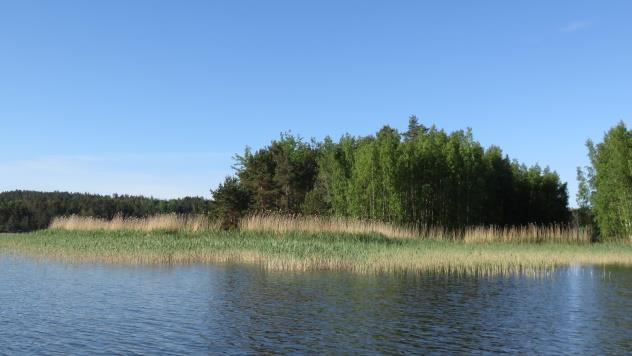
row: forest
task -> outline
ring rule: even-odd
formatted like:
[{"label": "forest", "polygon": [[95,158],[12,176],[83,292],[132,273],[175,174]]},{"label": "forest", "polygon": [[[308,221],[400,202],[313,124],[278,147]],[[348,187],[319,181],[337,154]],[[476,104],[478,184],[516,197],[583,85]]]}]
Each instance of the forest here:
[{"label": "forest", "polygon": [[213,194],[218,213],[231,221],[235,221],[246,212],[340,216],[407,224],[461,228],[474,225],[512,226],[532,224],[544,225],[568,223],[571,215],[568,206],[567,186],[554,171],[537,165],[528,167],[506,156],[498,146],[485,148],[473,138],[471,129],[448,133],[435,127],[425,127],[414,116],[409,119],[408,129],[403,133],[386,125],[374,135],[364,137],[344,136],[336,142],[327,136],[323,142],[307,141],[290,134],[283,134],[269,145],[254,152],[248,148],[243,155],[236,156],[236,175],[225,180]]},{"label": "forest", "polygon": [[197,214],[206,214],[211,210],[212,202],[206,199],[189,197],[181,199],[163,200],[138,196],[120,195],[107,196],[103,195],[59,192],[12,191],[0,193],[0,232],[23,232],[47,228],[53,217],[70,215],[89,216],[110,219],[117,215],[128,217],[142,217],[160,213]]}]

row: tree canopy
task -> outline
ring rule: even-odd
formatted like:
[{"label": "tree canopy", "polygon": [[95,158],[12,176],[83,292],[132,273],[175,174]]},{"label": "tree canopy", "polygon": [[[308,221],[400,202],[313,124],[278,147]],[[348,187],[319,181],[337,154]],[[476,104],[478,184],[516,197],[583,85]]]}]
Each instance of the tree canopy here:
[{"label": "tree canopy", "polygon": [[628,130],[622,121],[606,133],[602,142],[596,145],[591,141],[587,141],[588,155],[591,163],[591,167],[586,167],[585,172],[578,169],[579,186],[578,201],[580,208],[591,208],[601,235],[603,239],[632,238],[632,131]]},{"label": "tree canopy", "polygon": [[509,159],[496,145],[485,149],[475,140],[470,129],[448,133],[435,127],[424,127],[414,116],[409,119],[408,131],[402,132],[386,125],[374,135],[363,137],[343,136],[337,142],[328,137],[322,142],[306,142],[290,134],[284,134],[268,146],[253,152],[248,148],[244,155],[237,157],[237,177],[242,187],[250,192],[252,199],[248,211],[260,212],[266,211],[342,216],[396,222],[457,228],[473,225],[513,225],[567,223],[569,218],[567,186],[554,171],[536,166],[529,167]]}]

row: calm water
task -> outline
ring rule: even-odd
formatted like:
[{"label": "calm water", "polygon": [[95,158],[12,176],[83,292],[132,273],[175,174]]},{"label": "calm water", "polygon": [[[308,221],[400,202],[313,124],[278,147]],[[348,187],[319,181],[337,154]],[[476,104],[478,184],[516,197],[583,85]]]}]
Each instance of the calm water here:
[{"label": "calm water", "polygon": [[402,276],[360,276],[343,273],[272,273],[253,267],[233,266],[132,267],[97,265],[71,265],[0,256],[0,354],[135,354],[179,354],[297,352],[357,353],[466,352],[495,352],[619,354],[632,352],[632,269],[612,268],[602,268],[571,268],[559,270],[548,278],[461,278],[441,276],[408,277]]}]

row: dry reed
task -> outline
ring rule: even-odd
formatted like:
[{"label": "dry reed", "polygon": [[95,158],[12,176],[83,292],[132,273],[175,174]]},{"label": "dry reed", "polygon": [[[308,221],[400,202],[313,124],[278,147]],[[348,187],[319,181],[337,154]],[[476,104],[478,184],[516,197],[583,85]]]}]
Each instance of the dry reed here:
[{"label": "dry reed", "polygon": [[[321,233],[340,234],[377,234],[391,238],[419,238],[446,241],[463,241],[467,243],[508,242],[533,243],[551,242],[560,243],[590,243],[592,234],[590,228],[573,228],[560,225],[542,226],[532,225],[521,227],[470,227],[460,230],[452,230],[440,227],[398,225],[386,222],[339,217],[300,216],[272,214],[267,215],[257,214],[244,217],[240,223],[240,230],[245,231],[264,232],[277,234],[298,233],[317,234]],[[217,230],[221,227],[218,221],[213,221],[204,215],[161,214],[142,218],[116,216],[111,220],[73,215],[55,218],[50,225],[50,229],[86,231],[96,230],[117,231],[125,230],[149,232],[154,231],[200,231]]]},{"label": "dry reed", "polygon": [[92,217],[87,217],[74,215],[68,216],[57,217],[53,219],[49,227],[51,229],[74,231],[92,231],[96,230],[115,231],[120,231],[124,230],[150,232],[153,231],[190,231],[195,232],[219,229],[219,224],[208,217],[204,215],[161,214],[142,218],[132,217],[123,217],[119,215],[110,220]]},{"label": "dry reed", "polygon": [[388,237],[397,238],[412,238],[420,236],[418,230],[410,227],[397,225],[378,221],[353,219],[349,218],[336,217],[301,216],[272,214],[268,215],[257,214],[246,217],[240,221],[240,228],[245,231],[268,232],[282,234],[292,232],[298,232],[315,234],[316,233],[378,234]]},{"label": "dry reed", "polygon": [[457,230],[453,230],[441,227],[425,226],[418,227],[392,224],[379,221],[351,219],[352,218],[334,217],[292,216],[275,214],[265,215],[258,214],[247,217],[241,220],[240,228],[245,231],[268,232],[283,234],[291,232],[314,233],[378,234],[391,238],[422,238],[445,241],[463,241],[467,243],[510,242],[540,243],[545,242],[568,243],[587,243],[591,241],[592,233],[589,228],[576,228],[559,225],[541,226],[533,225],[513,227],[478,226]]},{"label": "dry reed", "polygon": [[539,243],[545,242],[566,243],[587,243],[591,242],[592,236],[592,230],[588,227],[581,227],[577,228],[558,225],[540,226],[534,225],[510,227],[472,227],[466,228],[463,234],[463,240],[468,243],[487,242],[516,242]]}]

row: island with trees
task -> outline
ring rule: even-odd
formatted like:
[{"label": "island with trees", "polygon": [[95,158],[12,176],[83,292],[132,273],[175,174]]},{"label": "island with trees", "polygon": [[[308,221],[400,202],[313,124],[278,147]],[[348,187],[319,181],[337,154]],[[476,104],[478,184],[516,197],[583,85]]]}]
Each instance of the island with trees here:
[{"label": "island with trees", "polygon": [[484,147],[475,140],[471,129],[447,132],[434,126],[424,126],[412,115],[407,130],[402,132],[386,125],[375,134],[361,137],[349,135],[316,141],[285,133],[265,147],[235,156],[235,172],[211,191],[211,199],[196,197],[167,200],[125,195],[106,196],[80,193],[18,191],[0,192],[0,250],[66,259],[129,263],[159,263],[234,262],[255,263],[273,269],[340,269],[356,271],[434,271],[488,273],[536,271],[571,264],[632,264],[632,132],[622,122],[607,131],[601,143],[586,143],[591,166],[578,168],[578,208],[570,209],[567,185],[554,170],[536,165],[529,167],[505,155],[499,146]]}]

